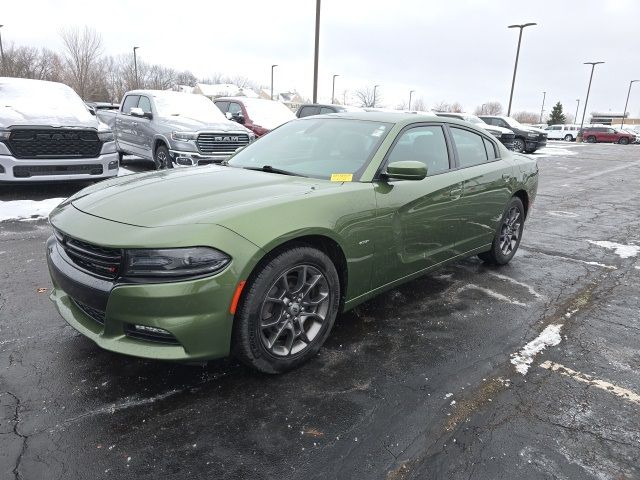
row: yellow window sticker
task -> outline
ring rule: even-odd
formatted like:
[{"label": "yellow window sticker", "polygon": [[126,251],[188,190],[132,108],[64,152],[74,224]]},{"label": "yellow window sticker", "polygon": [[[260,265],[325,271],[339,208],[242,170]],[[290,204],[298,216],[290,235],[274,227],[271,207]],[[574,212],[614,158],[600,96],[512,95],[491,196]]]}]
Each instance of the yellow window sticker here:
[{"label": "yellow window sticker", "polygon": [[333,173],[329,179],[333,182],[351,182],[353,177],[353,174],[349,173]]}]

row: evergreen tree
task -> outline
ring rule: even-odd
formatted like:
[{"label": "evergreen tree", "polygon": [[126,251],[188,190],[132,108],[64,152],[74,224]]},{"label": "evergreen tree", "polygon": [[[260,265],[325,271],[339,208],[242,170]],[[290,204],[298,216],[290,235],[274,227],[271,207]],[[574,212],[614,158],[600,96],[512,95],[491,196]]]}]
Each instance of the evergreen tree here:
[{"label": "evergreen tree", "polygon": [[553,108],[548,121],[548,125],[560,124],[564,124],[566,122],[566,118],[563,113],[563,109],[562,105],[559,101]]}]

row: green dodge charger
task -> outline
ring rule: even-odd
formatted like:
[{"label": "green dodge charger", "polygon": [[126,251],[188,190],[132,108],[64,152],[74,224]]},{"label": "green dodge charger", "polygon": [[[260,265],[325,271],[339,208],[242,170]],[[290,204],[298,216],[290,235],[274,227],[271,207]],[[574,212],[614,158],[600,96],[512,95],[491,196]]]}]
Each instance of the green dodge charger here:
[{"label": "green dodge charger", "polygon": [[337,315],[386,290],[456,260],[476,254],[486,262],[501,265],[510,261],[519,246],[525,220],[535,200],[539,172],[535,161],[509,151],[484,130],[457,119],[406,114],[360,112],[308,117],[287,123],[235,154],[226,164],[146,173],[100,182],[63,201],[49,216],[55,234],[47,242],[48,264],[54,286],[51,297],[61,315],[72,326],[106,350],[140,357],[182,361],[204,360],[233,355],[261,372],[276,373],[287,371],[315,356],[330,332]]}]

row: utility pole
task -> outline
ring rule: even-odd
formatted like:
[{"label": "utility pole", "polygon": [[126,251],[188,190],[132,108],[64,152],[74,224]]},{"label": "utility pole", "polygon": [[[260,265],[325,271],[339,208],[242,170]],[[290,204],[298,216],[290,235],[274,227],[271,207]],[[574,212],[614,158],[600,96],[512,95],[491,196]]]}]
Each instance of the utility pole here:
[{"label": "utility pole", "polygon": [[544,109],[544,107],[546,96],[546,92],[543,92],[543,98],[541,110],[539,122],[540,124],[543,123],[542,121]]},{"label": "utility pole", "polygon": [[481,114],[484,114],[484,111],[486,104],[482,104],[481,109]]},{"label": "utility pole", "polygon": [[640,81],[640,80],[631,80],[629,86],[628,92],[626,100],[622,118],[621,129],[623,128],[624,124],[625,117],[631,90],[632,84],[636,82]]},{"label": "utility pole", "polygon": [[2,43],[1,28],[5,25],[0,25],[0,60],[1,64],[0,73],[4,74],[5,66],[5,60],[3,48]]},{"label": "utility pole", "polygon": [[315,34],[315,42],[314,65],[313,95],[312,99],[313,103],[317,103],[318,77],[318,68],[319,46],[319,38],[320,20],[321,0],[316,0],[316,11]]},{"label": "utility pole", "polygon": [[584,108],[581,122],[580,129],[582,130],[586,113],[590,91],[593,76],[594,70],[596,65],[606,63],[602,61],[598,61],[600,62],[584,62],[584,64],[590,65],[592,66],[588,88],[584,104]]},{"label": "utility pole", "polygon": [[139,88],[138,72],[137,65],[137,57],[136,50],[140,47],[134,46],[133,48],[134,64],[135,78],[136,88]]},{"label": "utility pole", "polygon": [[414,90],[411,90],[409,93],[409,97],[408,110],[411,111],[412,94],[414,93]]},{"label": "utility pole", "polygon": [[335,79],[340,75],[338,74],[334,74],[333,76],[332,85],[331,104],[335,104]]},{"label": "utility pole", "polygon": [[518,28],[520,29],[516,56],[513,75],[512,83],[509,102],[507,116],[510,116],[511,112],[513,94],[519,58],[520,49],[523,29],[529,26],[534,26],[538,24],[534,23],[530,23],[532,22],[520,25],[511,25],[507,28]]},{"label": "utility pole", "polygon": [[577,104],[576,111],[574,118],[574,123],[577,123],[577,118],[579,109],[580,99],[576,99]]},{"label": "utility pole", "polygon": [[375,108],[376,104],[376,97],[377,87],[380,85],[374,85],[373,98],[373,108]]},{"label": "utility pole", "polygon": [[274,92],[274,68],[278,66],[279,65],[275,64],[271,66],[271,88],[270,99],[273,100]]}]

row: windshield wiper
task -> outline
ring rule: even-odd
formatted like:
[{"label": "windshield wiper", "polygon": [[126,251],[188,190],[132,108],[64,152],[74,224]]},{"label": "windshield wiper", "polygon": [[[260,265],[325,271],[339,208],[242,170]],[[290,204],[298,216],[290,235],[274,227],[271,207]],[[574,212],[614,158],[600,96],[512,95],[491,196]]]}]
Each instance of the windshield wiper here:
[{"label": "windshield wiper", "polygon": [[249,170],[260,171],[285,175],[295,176],[299,176],[304,177],[304,175],[277,168],[275,168],[269,165],[265,165],[261,167],[242,167]]}]

